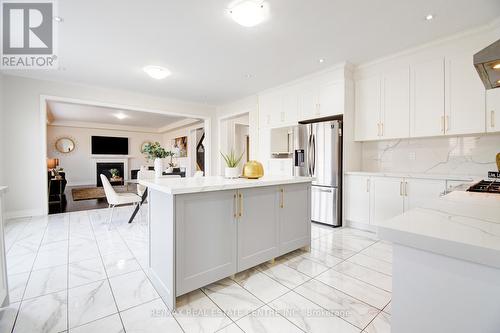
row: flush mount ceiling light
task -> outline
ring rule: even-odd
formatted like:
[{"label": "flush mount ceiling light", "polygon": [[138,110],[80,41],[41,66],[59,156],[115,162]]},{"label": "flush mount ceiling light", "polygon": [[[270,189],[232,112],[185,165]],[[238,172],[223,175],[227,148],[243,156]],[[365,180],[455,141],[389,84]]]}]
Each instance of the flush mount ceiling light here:
[{"label": "flush mount ceiling light", "polygon": [[426,15],[425,19],[428,21],[430,21],[434,19],[434,15],[433,14],[430,14]]},{"label": "flush mount ceiling light", "polygon": [[167,69],[163,67],[159,66],[147,66],[143,68],[144,72],[148,74],[151,77],[158,80],[163,79],[171,75],[171,72]]},{"label": "flush mount ceiling light", "polygon": [[127,118],[129,117],[125,114],[121,113],[118,113],[113,115],[120,120],[122,120]]},{"label": "flush mount ceiling light", "polygon": [[242,0],[238,1],[231,6],[228,11],[232,19],[239,24],[246,27],[252,27],[257,25],[261,23],[268,18],[269,14],[269,9],[267,4],[261,0]]},{"label": "flush mount ceiling light", "polygon": [[322,57],[320,60],[319,58],[319,63],[323,63],[325,61]]}]

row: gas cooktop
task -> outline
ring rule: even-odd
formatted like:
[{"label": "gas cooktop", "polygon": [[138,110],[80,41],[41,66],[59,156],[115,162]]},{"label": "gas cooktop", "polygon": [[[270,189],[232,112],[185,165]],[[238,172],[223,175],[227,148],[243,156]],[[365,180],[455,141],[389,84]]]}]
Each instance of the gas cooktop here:
[{"label": "gas cooktop", "polygon": [[492,193],[496,193],[500,194],[500,180],[483,180],[471,186],[467,191],[471,192]]}]

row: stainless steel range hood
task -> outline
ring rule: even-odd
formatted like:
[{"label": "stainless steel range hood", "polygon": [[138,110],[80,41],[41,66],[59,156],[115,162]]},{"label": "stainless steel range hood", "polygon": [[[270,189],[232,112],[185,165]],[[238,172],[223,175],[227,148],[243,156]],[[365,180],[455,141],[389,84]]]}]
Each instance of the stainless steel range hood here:
[{"label": "stainless steel range hood", "polygon": [[474,65],[486,89],[500,88],[500,39],[489,46],[480,51],[474,55]]}]

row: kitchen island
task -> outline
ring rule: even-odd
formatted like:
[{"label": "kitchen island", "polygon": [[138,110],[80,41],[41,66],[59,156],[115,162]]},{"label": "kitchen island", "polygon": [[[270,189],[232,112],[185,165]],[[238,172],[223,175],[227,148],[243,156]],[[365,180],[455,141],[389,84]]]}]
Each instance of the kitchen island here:
[{"label": "kitchen island", "polygon": [[311,177],[267,177],[257,180],[241,179],[227,179],[220,177],[201,177],[196,178],[140,180],[140,184],[148,187],[150,241],[149,274],[155,286],[169,306],[174,310],[176,297],[237,273],[297,249],[311,245]]},{"label": "kitchen island", "polygon": [[456,191],[436,200],[409,211],[404,214],[381,223],[378,229],[378,234],[381,239],[393,242],[393,266],[392,331],[409,333],[418,332],[477,332],[488,333],[498,332],[500,327],[500,246],[500,194],[493,194]]}]

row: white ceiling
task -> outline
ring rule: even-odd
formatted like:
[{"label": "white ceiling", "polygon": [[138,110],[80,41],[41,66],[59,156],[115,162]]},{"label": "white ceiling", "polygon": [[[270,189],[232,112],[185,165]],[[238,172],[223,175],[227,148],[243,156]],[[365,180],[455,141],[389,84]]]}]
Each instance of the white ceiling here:
[{"label": "white ceiling", "polygon": [[[364,62],[489,22],[500,15],[500,1],[494,0],[269,0],[272,19],[256,27],[246,28],[238,25],[227,16],[225,9],[231,0],[150,0],[132,1],[67,0],[58,2],[59,14],[65,20],[60,24],[59,43],[59,59],[63,69],[55,71],[34,71],[20,74],[41,78],[71,81],[142,92],[155,95],[211,104],[220,104],[241,98],[343,61],[355,63]],[[163,81],[152,80],[142,72],[142,67],[149,64],[161,65],[171,69],[172,75]],[[436,16],[432,22],[426,22],[424,18],[429,12]],[[325,63],[319,64],[319,58],[325,58]]]},{"label": "white ceiling", "polygon": [[[48,108],[52,124],[66,124],[79,125],[120,127],[157,132],[166,127],[185,121],[188,118],[154,113],[147,113],[138,111],[124,110],[96,106],[49,101]],[[125,119],[117,119],[116,114],[126,115]],[[193,120],[194,123],[199,120]]]}]

